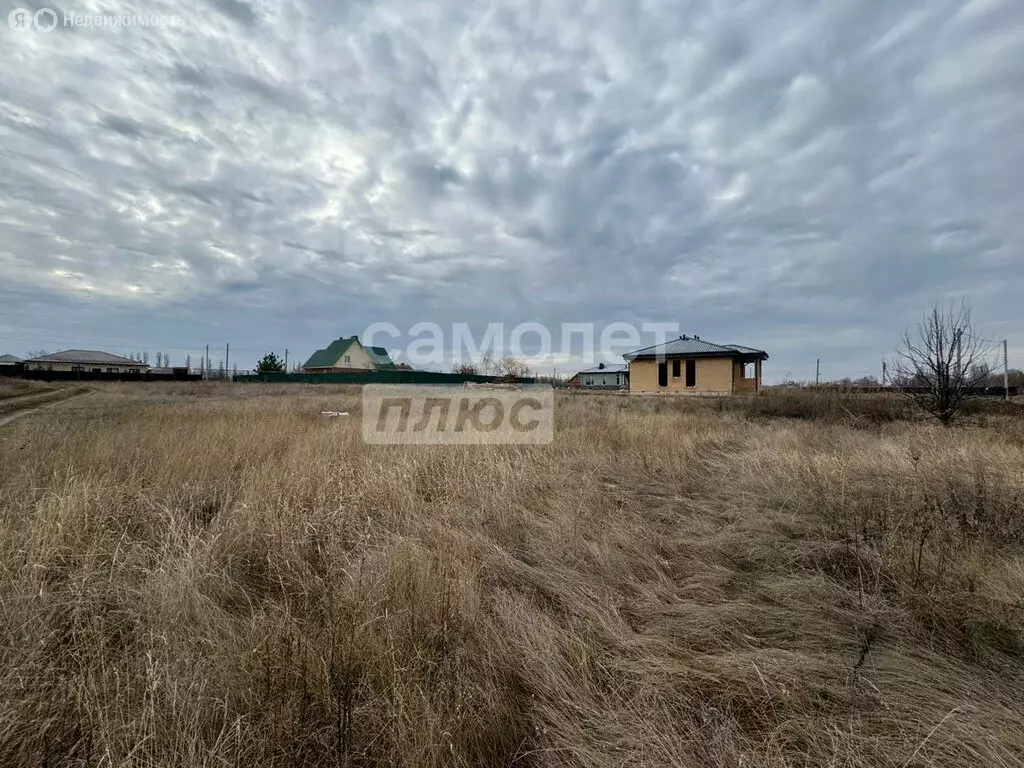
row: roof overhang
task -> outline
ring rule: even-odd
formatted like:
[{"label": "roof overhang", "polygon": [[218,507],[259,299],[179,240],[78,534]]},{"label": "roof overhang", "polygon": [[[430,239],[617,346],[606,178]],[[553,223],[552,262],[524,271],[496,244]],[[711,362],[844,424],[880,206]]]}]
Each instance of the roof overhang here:
[{"label": "roof overhang", "polygon": [[665,353],[651,352],[645,352],[636,354],[630,353],[622,356],[628,361],[637,360],[659,360],[677,359],[710,358],[739,359],[747,361],[760,360],[767,360],[769,357],[767,353],[759,351],[743,352],[735,351],[730,353],[718,352]]}]

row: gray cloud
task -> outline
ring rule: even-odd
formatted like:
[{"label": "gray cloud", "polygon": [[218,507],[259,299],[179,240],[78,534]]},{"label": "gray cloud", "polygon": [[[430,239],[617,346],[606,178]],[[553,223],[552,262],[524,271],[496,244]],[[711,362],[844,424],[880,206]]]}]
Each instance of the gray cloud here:
[{"label": "gray cloud", "polygon": [[[1024,141],[1024,6],[1007,0],[937,0],[906,3],[652,0],[636,7],[615,0],[453,3],[423,1],[243,3],[239,0],[148,4],[147,14],[180,14],[182,26],[25,32],[0,27],[0,351],[20,352],[52,339],[73,345],[189,348],[230,339],[241,348],[289,347],[300,356],[328,339],[385,320],[405,328],[422,319],[441,323],[670,321],[707,338],[761,346],[772,352],[769,374],[807,375],[822,356],[836,375],[871,373],[924,306],[934,299],[967,295],[990,334],[1007,335],[1021,325]],[[1011,349],[1024,367],[1024,341]]]},{"label": "gray cloud", "polygon": [[252,7],[248,3],[237,0],[210,0],[211,5],[225,15],[247,27],[253,27],[257,20],[257,16]]}]

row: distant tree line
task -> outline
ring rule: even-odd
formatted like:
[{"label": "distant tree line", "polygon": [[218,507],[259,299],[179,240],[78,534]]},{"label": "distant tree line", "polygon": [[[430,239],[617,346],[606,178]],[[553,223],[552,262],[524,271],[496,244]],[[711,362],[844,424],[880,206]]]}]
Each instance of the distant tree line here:
[{"label": "distant tree line", "polygon": [[499,359],[495,359],[492,351],[488,350],[482,354],[479,360],[475,362],[471,360],[457,361],[452,368],[453,373],[465,375],[476,375],[493,376],[499,380],[513,381],[517,379],[530,376],[531,370],[527,363],[511,355],[506,355]]}]

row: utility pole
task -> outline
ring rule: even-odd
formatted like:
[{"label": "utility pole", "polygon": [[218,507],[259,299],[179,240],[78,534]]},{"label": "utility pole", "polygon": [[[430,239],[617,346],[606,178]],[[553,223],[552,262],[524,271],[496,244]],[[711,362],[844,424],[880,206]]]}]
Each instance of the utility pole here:
[{"label": "utility pole", "polygon": [[225,377],[228,377],[228,371],[230,371],[230,357],[229,359],[230,351],[230,344],[226,342],[225,363],[225,367],[224,371]]},{"label": "utility pole", "polygon": [[815,382],[816,386],[820,385],[820,357],[816,361],[816,377]]},{"label": "utility pole", "polygon": [[205,358],[206,362],[205,369],[206,373],[204,378],[209,378],[210,364],[209,350],[209,346],[207,343],[205,350]]},{"label": "utility pole", "polygon": [[1007,339],[1003,339],[1003,346],[1004,370],[1003,380],[1004,384],[1004,400],[1009,401],[1008,369],[1008,362]]},{"label": "utility pole", "polygon": [[288,363],[289,351],[286,347],[285,351],[284,366],[284,373],[288,373]]},{"label": "utility pole", "polygon": [[882,385],[886,387],[887,379],[887,364],[885,360],[882,360]]}]

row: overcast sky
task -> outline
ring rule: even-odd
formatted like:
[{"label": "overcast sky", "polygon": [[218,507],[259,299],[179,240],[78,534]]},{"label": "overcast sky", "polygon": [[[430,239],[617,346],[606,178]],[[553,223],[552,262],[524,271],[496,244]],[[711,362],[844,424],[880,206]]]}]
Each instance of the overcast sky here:
[{"label": "overcast sky", "polygon": [[[767,349],[766,379],[813,377],[818,356],[827,377],[876,373],[904,329],[935,299],[967,296],[986,334],[1010,339],[1011,363],[1024,368],[1024,5],[1020,0],[827,0],[344,0],[261,2],[223,0],[103,4],[60,1],[56,30],[14,29],[0,18],[0,353],[70,347],[183,354],[230,341],[240,368],[272,348],[300,360],[317,347],[383,320],[407,331],[414,323],[544,323],[558,339],[561,322],[678,322],[682,333]],[[63,13],[180,14],[181,25],[152,28],[64,27]],[[37,10],[42,2],[4,5]]]}]

